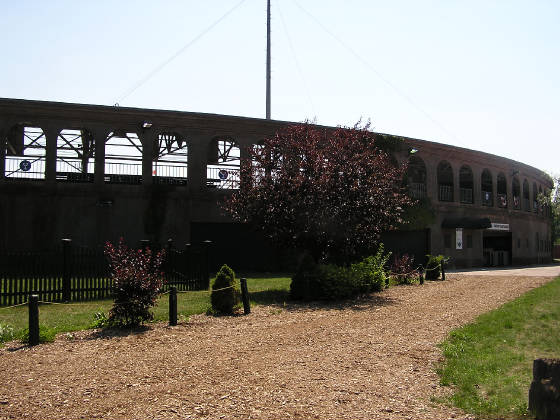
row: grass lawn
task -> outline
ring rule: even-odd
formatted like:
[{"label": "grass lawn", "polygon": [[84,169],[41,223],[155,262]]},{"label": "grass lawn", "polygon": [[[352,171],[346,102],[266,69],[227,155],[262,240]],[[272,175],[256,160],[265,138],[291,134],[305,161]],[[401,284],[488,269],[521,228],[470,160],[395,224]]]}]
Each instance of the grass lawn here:
[{"label": "grass lawn", "polygon": [[454,385],[455,389],[450,402],[468,412],[483,418],[527,418],[528,391],[532,378],[532,364],[534,359],[546,357],[560,358],[560,276],[552,282],[533,290],[493,311],[482,315],[473,323],[453,331],[441,345],[445,359],[438,372],[444,385]]},{"label": "grass lawn", "polygon": [[[102,300],[89,302],[62,304],[41,304],[39,309],[40,325],[54,333],[70,332],[90,328],[94,321],[94,313],[101,311],[107,314],[112,306],[112,300]],[[248,288],[251,296],[252,305],[260,304],[281,303],[288,299],[290,277],[272,276],[265,277],[257,275],[253,277],[247,277]],[[0,342],[10,339],[12,335],[16,338],[20,336],[27,327],[28,321],[28,311],[27,306],[21,306],[14,308],[4,309],[0,306]],[[178,293],[178,312],[179,320],[185,319],[194,314],[204,313],[210,306],[210,293],[206,291],[196,291],[192,292]],[[169,319],[168,295],[164,295],[159,299],[158,304],[154,309],[155,321],[164,321]]]}]

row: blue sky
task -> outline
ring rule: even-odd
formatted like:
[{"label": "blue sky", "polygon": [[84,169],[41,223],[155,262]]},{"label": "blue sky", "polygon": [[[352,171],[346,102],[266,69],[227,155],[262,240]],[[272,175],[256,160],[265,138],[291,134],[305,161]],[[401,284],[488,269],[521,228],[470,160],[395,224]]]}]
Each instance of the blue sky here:
[{"label": "blue sky", "polygon": [[[272,0],[272,118],[299,122],[308,118],[327,125],[352,125],[360,119],[371,120],[374,130],[457,145],[509,157],[555,174],[560,173],[560,0],[512,1],[462,1]],[[2,1],[0,97],[142,107],[265,117],[266,0],[156,1],[16,1]],[[184,47],[184,51],[132,92],[139,82]],[[209,30],[227,11],[231,12]]]}]

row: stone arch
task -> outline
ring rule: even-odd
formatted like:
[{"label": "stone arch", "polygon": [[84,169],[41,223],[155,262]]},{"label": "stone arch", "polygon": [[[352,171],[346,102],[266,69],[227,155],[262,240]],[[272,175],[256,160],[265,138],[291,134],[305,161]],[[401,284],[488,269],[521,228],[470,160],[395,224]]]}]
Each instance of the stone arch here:
[{"label": "stone arch", "polygon": [[473,204],[473,190],[474,186],[473,173],[469,165],[464,165],[460,167],[459,176],[460,198],[460,203],[469,204]]},{"label": "stone arch", "polygon": [[492,174],[488,169],[484,169],[481,175],[481,190],[482,198],[481,196],[483,206],[493,206],[493,185]]},{"label": "stone arch", "polygon": [[427,179],[427,173],[426,166],[424,162],[420,157],[412,155],[410,156],[408,161],[407,178],[408,188],[410,195],[414,198],[418,199],[422,199],[426,198],[427,194],[427,187],[426,183]]},{"label": "stone arch", "polygon": [[217,136],[212,139],[209,145],[208,152],[207,179],[207,187],[211,188],[226,189],[239,189],[240,164],[241,152],[238,142],[232,136]]},{"label": "stone arch", "polygon": [[453,174],[453,170],[449,162],[445,161],[442,161],[438,164],[437,171],[438,195],[439,201],[451,202],[454,201],[453,193],[454,187]]},{"label": "stone arch", "polygon": [[95,154],[95,140],[93,134],[88,130],[84,128],[78,129],[62,129],[57,137],[56,175],[57,181],[80,182],[93,182],[94,178]]},{"label": "stone arch", "polygon": [[159,132],[155,139],[155,146],[153,150],[152,165],[152,176],[155,184],[185,185],[187,183],[188,151],[188,143],[186,137],[175,131],[170,130]]},{"label": "stone arch", "polygon": [[104,178],[106,183],[134,184],[140,184],[142,179],[142,170],[143,146],[141,141],[136,132],[123,129],[116,129],[109,133],[105,141],[105,165],[104,170],[105,176]]},{"label": "stone arch", "polygon": [[497,176],[497,195],[498,207],[505,208],[506,208],[508,204],[507,193],[507,181],[505,176],[501,171]]},{"label": "stone arch", "polygon": [[9,129],[7,133],[5,145],[5,178],[20,179],[31,179],[44,180],[46,167],[46,136],[42,128],[31,124],[16,124]]}]

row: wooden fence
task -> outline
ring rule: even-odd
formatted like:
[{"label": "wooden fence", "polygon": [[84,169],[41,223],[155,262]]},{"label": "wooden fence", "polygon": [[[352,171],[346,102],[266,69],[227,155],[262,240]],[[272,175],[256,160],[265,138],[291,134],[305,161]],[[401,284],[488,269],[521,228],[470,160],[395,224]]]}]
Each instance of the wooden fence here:
[{"label": "wooden fence", "polygon": [[[112,283],[110,277],[108,261],[101,247],[96,249],[73,246],[71,241],[65,239],[57,249],[47,252],[20,252],[0,251],[0,306],[13,305],[27,302],[30,294],[38,295],[40,301],[53,302],[66,302],[104,299],[110,297]],[[170,286],[174,286],[179,290],[206,290],[209,286],[209,274],[208,265],[210,244],[207,242],[199,246],[187,245],[184,250],[174,249],[170,240],[167,245],[166,258],[163,267],[165,280],[162,292],[168,290]]]}]

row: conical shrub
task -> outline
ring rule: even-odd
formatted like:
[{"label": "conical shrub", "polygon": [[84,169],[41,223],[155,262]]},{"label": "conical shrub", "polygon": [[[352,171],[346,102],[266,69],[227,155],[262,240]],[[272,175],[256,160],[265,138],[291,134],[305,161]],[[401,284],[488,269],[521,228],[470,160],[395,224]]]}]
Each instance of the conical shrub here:
[{"label": "conical shrub", "polygon": [[234,311],[239,303],[239,293],[235,287],[235,273],[229,266],[223,265],[218,272],[212,287],[211,298],[211,303],[213,312],[219,314],[233,314]]}]

